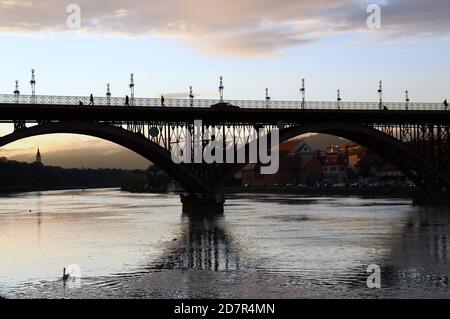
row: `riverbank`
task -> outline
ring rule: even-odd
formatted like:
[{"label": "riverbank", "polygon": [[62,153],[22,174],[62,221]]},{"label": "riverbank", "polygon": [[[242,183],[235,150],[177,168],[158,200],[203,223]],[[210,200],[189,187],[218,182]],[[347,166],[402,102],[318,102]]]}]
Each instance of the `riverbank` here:
[{"label": "riverbank", "polygon": [[397,188],[393,187],[379,188],[350,188],[310,188],[288,187],[228,187],[224,189],[224,193],[229,195],[247,193],[251,193],[260,194],[264,193],[277,194],[293,194],[309,196],[350,196],[373,197],[411,198],[412,196],[411,190],[406,188]]},{"label": "riverbank", "polygon": [[76,190],[93,189],[111,189],[120,188],[120,185],[106,185],[86,186],[81,185],[79,186],[73,186],[57,187],[59,186],[51,187],[38,187],[26,186],[10,187],[4,188],[0,187],[0,195],[5,194],[5,195],[10,194],[25,193],[29,192],[52,191]]}]

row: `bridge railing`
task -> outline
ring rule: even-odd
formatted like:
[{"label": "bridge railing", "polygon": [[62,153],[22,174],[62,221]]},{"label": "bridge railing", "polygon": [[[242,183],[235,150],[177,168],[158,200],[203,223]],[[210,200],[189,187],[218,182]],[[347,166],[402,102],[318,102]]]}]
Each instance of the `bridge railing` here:
[{"label": "bridge railing", "polygon": [[[307,101],[303,104],[301,101],[253,100],[226,100],[226,102],[241,108],[253,108],[262,109],[266,108],[277,109],[327,109],[334,110],[338,109],[347,110],[376,110],[380,109],[380,102],[351,102],[343,101],[339,102],[333,101]],[[0,94],[0,103],[7,104],[35,104],[58,105],[80,105],[80,101],[83,105],[90,105],[90,97],[86,96],[53,96],[39,95],[35,96],[27,95],[21,95],[17,96],[10,94]],[[445,110],[444,103],[400,102],[383,102],[383,106],[390,110]],[[164,102],[164,107],[207,107],[219,103],[219,100],[209,99],[190,99],[168,98]],[[126,101],[125,97],[94,97],[94,106],[126,106]],[[161,106],[161,100],[157,98],[135,98],[129,100],[129,107],[135,106],[140,107],[154,107]]]}]

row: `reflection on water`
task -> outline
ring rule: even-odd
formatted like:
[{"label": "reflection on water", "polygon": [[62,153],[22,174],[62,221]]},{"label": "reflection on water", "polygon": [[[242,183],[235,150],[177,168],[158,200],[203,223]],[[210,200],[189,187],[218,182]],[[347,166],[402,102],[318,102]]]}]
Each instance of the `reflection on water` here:
[{"label": "reflection on water", "polygon": [[[449,281],[450,271],[448,253],[449,255],[450,211],[447,209],[440,209],[422,208],[412,212],[403,227],[400,240],[393,246],[391,254],[389,255],[390,263],[384,270],[385,284],[388,286],[399,287],[413,291],[417,294],[426,297],[449,297]],[[426,291],[419,291],[423,289]]]},{"label": "reflection on water", "polygon": [[239,269],[239,260],[238,256],[239,250],[229,237],[231,236],[221,227],[222,218],[203,218],[195,219],[184,217],[179,237],[173,239],[173,245],[169,246],[164,254],[159,261],[151,262],[149,269],[184,269],[209,270],[218,271],[222,270],[226,271]]},{"label": "reflection on water", "polygon": [[[22,194],[0,198],[0,293],[12,297],[37,298],[42,297],[93,298],[125,297],[132,298],[237,298],[368,297],[372,298],[395,297],[449,297],[449,255],[450,209],[413,207],[405,199],[365,199],[353,197],[308,197],[289,195],[245,195],[233,196],[228,200],[224,217],[215,219],[193,219],[181,216],[181,207],[178,196],[147,194],[130,194],[112,190],[90,190],[86,191],[62,191]],[[67,286],[60,279],[62,268],[70,264],[79,264],[83,275],[79,288]],[[366,285],[368,264],[379,264],[382,269],[382,290],[369,290]]]}]

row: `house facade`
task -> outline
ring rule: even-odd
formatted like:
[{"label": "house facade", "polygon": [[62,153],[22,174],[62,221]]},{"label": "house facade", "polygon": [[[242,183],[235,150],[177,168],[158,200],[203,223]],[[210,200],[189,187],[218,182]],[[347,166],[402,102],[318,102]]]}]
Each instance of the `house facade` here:
[{"label": "house facade", "polygon": [[260,174],[260,165],[256,164],[250,164],[244,167],[241,172],[241,177],[242,185],[258,187],[265,186],[281,186],[311,184],[318,182],[322,179],[322,165],[317,156],[317,152],[310,147],[304,140],[293,140],[280,144],[279,150],[280,158],[279,169],[278,173],[271,175],[264,175]]}]

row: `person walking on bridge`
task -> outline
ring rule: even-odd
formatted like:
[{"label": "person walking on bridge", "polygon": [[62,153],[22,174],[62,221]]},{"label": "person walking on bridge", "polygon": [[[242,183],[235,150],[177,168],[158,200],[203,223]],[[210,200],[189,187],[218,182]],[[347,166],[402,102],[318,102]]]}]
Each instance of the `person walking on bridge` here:
[{"label": "person walking on bridge", "polygon": [[446,111],[448,107],[448,103],[446,98],[443,103],[445,108],[445,112]]},{"label": "person walking on bridge", "polygon": [[130,96],[126,95],[125,100],[125,106],[129,106],[129,97]]},{"label": "person walking on bridge", "polygon": [[163,95],[161,95],[161,106],[164,107],[165,105],[165,99]]},{"label": "person walking on bridge", "polygon": [[89,105],[92,105],[93,107],[94,103],[94,99],[93,94],[90,94],[90,100]]}]

